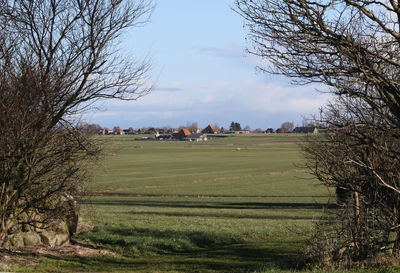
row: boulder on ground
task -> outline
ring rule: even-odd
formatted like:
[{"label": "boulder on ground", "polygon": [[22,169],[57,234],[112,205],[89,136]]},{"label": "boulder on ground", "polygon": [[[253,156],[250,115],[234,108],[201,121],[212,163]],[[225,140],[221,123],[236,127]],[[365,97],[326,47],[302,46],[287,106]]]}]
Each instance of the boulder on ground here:
[{"label": "boulder on ground", "polygon": [[[19,215],[17,219],[12,220],[8,223],[10,227],[7,231],[6,237],[1,245],[4,248],[12,248],[16,249],[19,248],[43,245],[46,246],[62,246],[70,243],[70,237],[77,232],[78,224],[78,216],[76,202],[72,196],[65,196],[61,201],[65,209],[63,212],[62,219],[55,220],[49,225],[42,219],[47,219],[47,216],[43,214],[25,214]],[[26,223],[32,218],[39,223],[43,223],[34,227],[18,223]]]},{"label": "boulder on ground", "polygon": [[70,242],[70,238],[69,234],[65,233],[64,234],[60,233],[58,234],[56,234],[56,240],[55,245],[58,246],[68,245]]},{"label": "boulder on ground", "polygon": [[22,233],[18,233],[13,235],[9,238],[9,241],[12,248],[20,248],[24,247],[24,242],[23,238]]},{"label": "boulder on ground", "polygon": [[39,234],[35,232],[31,231],[30,232],[26,232],[20,233],[23,239],[23,242],[24,246],[37,246],[42,244],[41,238]]},{"label": "boulder on ground", "polygon": [[39,234],[41,238],[41,241],[43,245],[52,246],[50,247],[56,246],[56,233],[53,231],[44,231],[40,233]]}]

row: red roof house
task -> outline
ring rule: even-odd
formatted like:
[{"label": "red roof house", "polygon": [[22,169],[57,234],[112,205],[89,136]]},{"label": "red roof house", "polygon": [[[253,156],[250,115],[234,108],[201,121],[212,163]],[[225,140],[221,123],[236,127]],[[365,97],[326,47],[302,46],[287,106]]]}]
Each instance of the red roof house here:
[{"label": "red roof house", "polygon": [[182,129],[177,133],[175,134],[175,138],[177,139],[181,139],[190,135],[191,135],[190,131],[188,129],[184,128]]},{"label": "red roof house", "polygon": [[217,132],[216,128],[211,124],[210,124],[201,132],[211,134],[216,134]]}]

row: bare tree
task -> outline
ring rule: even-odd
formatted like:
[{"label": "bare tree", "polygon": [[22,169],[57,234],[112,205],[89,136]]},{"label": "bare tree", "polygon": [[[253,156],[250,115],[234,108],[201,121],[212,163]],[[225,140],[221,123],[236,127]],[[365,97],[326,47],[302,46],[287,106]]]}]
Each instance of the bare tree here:
[{"label": "bare tree", "polygon": [[246,26],[249,30],[249,38],[253,45],[249,52],[269,61],[269,66],[259,68],[260,70],[285,75],[293,79],[294,83],[304,84],[314,82],[321,82],[332,87],[331,92],[338,94],[347,94],[353,97],[361,98],[382,115],[394,126],[400,127],[400,38],[400,6],[398,1],[375,1],[363,0],[359,1],[347,0],[337,1],[319,0],[315,1],[301,0],[236,0],[237,11],[246,19]]},{"label": "bare tree", "polygon": [[338,247],[332,249],[327,253],[340,260],[345,257],[351,262],[370,259],[378,252],[390,249],[399,252],[399,218],[398,214],[400,201],[398,164],[399,160],[400,94],[400,1],[362,1],[344,0],[340,1],[318,0],[314,1],[302,0],[236,0],[237,11],[245,18],[252,46],[248,51],[270,62],[268,66],[258,68],[262,71],[285,75],[298,84],[305,84],[314,82],[323,83],[330,87],[330,92],[336,95],[338,101],[328,106],[323,113],[322,124],[329,129],[328,133],[322,140],[318,139],[305,147],[311,171],[327,186],[335,186],[338,190],[339,204],[342,208],[333,222],[334,229],[328,228],[328,238],[335,239]]},{"label": "bare tree", "polygon": [[151,87],[147,85],[148,61],[139,62],[118,56],[117,46],[122,33],[129,27],[141,25],[148,21],[153,5],[151,1],[112,1],[90,0],[63,1],[59,0],[41,1],[15,0],[17,1],[2,1],[0,9],[0,127],[4,128],[0,142],[0,245],[9,229],[16,225],[29,225],[34,226],[47,224],[62,214],[61,197],[79,195],[84,189],[86,161],[96,154],[97,148],[75,128],[71,120],[71,115],[81,113],[98,99],[109,98],[132,100],[149,93]]},{"label": "bare tree", "polygon": [[339,208],[335,213],[334,221],[330,222],[334,229],[325,225],[322,226],[328,231],[323,231],[323,235],[331,240],[327,242],[318,237],[313,241],[318,249],[314,254],[321,255],[323,249],[330,248],[331,258],[337,261],[351,263],[366,260],[383,251],[391,253],[398,253],[400,249],[399,233],[400,221],[400,171],[400,132],[398,128],[392,128],[381,125],[386,124],[379,113],[372,111],[370,106],[359,99],[341,97],[326,107],[323,113],[323,119],[329,133],[310,142],[303,147],[308,159],[308,167],[323,184],[331,188],[336,188],[337,200]]},{"label": "bare tree", "polygon": [[292,122],[283,122],[280,128],[281,133],[289,133],[293,131],[294,127],[294,123]]},{"label": "bare tree", "polygon": [[187,121],[185,129],[186,127],[190,132],[195,133],[197,132],[198,128],[198,123],[196,122],[191,122]]},{"label": "bare tree", "polygon": [[316,127],[317,123],[316,125],[315,118],[309,118],[303,117],[302,124],[303,127]]},{"label": "bare tree", "polygon": [[103,128],[98,124],[91,124],[84,122],[80,122],[76,127],[77,129],[85,135],[95,135],[100,133]]}]

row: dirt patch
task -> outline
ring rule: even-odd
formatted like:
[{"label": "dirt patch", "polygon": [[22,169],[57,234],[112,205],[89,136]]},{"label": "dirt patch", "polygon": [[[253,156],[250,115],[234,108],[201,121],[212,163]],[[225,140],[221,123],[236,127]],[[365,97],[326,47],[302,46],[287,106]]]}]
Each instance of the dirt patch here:
[{"label": "dirt patch", "polygon": [[34,266],[38,264],[40,260],[36,257],[32,257],[31,255],[28,255],[20,253],[13,253],[8,251],[6,252],[1,251],[0,256],[0,270],[8,271],[12,271],[14,266],[17,264],[21,266]]},{"label": "dirt patch", "polygon": [[27,253],[34,254],[39,256],[48,255],[61,256],[59,257],[66,256],[84,256],[105,255],[115,257],[119,254],[88,244],[77,243],[70,245],[66,246],[54,247],[45,246],[41,247],[33,247],[21,249],[23,253]]},{"label": "dirt patch", "polygon": [[59,257],[70,256],[78,256],[85,257],[99,255],[105,255],[113,257],[118,257],[119,255],[113,252],[104,249],[98,248],[94,246],[89,244],[75,243],[75,244],[64,246],[51,247],[49,246],[42,246],[28,247],[18,250],[18,251],[0,250],[0,270],[7,271],[13,271],[13,269],[16,265],[24,267],[31,266],[35,266],[40,263],[41,258],[45,256],[50,255]]}]

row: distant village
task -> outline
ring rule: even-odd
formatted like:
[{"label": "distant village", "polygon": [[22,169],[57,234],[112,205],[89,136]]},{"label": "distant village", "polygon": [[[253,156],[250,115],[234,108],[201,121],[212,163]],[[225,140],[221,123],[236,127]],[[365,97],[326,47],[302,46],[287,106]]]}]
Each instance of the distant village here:
[{"label": "distant village", "polygon": [[191,126],[176,128],[152,128],[154,127],[147,128],[135,129],[131,128],[127,129],[120,129],[118,126],[111,129],[104,128],[99,130],[98,135],[145,135],[140,140],[169,140],[192,141],[206,141],[213,137],[225,137],[231,134],[248,134],[252,133],[261,134],[273,134],[275,133],[280,134],[284,133],[311,134],[317,134],[321,129],[314,125],[294,127],[292,123],[287,122],[283,123],[281,127],[275,130],[272,127],[265,130],[259,129],[252,130],[247,126],[242,130],[239,123],[232,123],[228,131],[223,128],[219,128],[219,126],[210,124],[203,129],[197,128],[197,126]]}]

